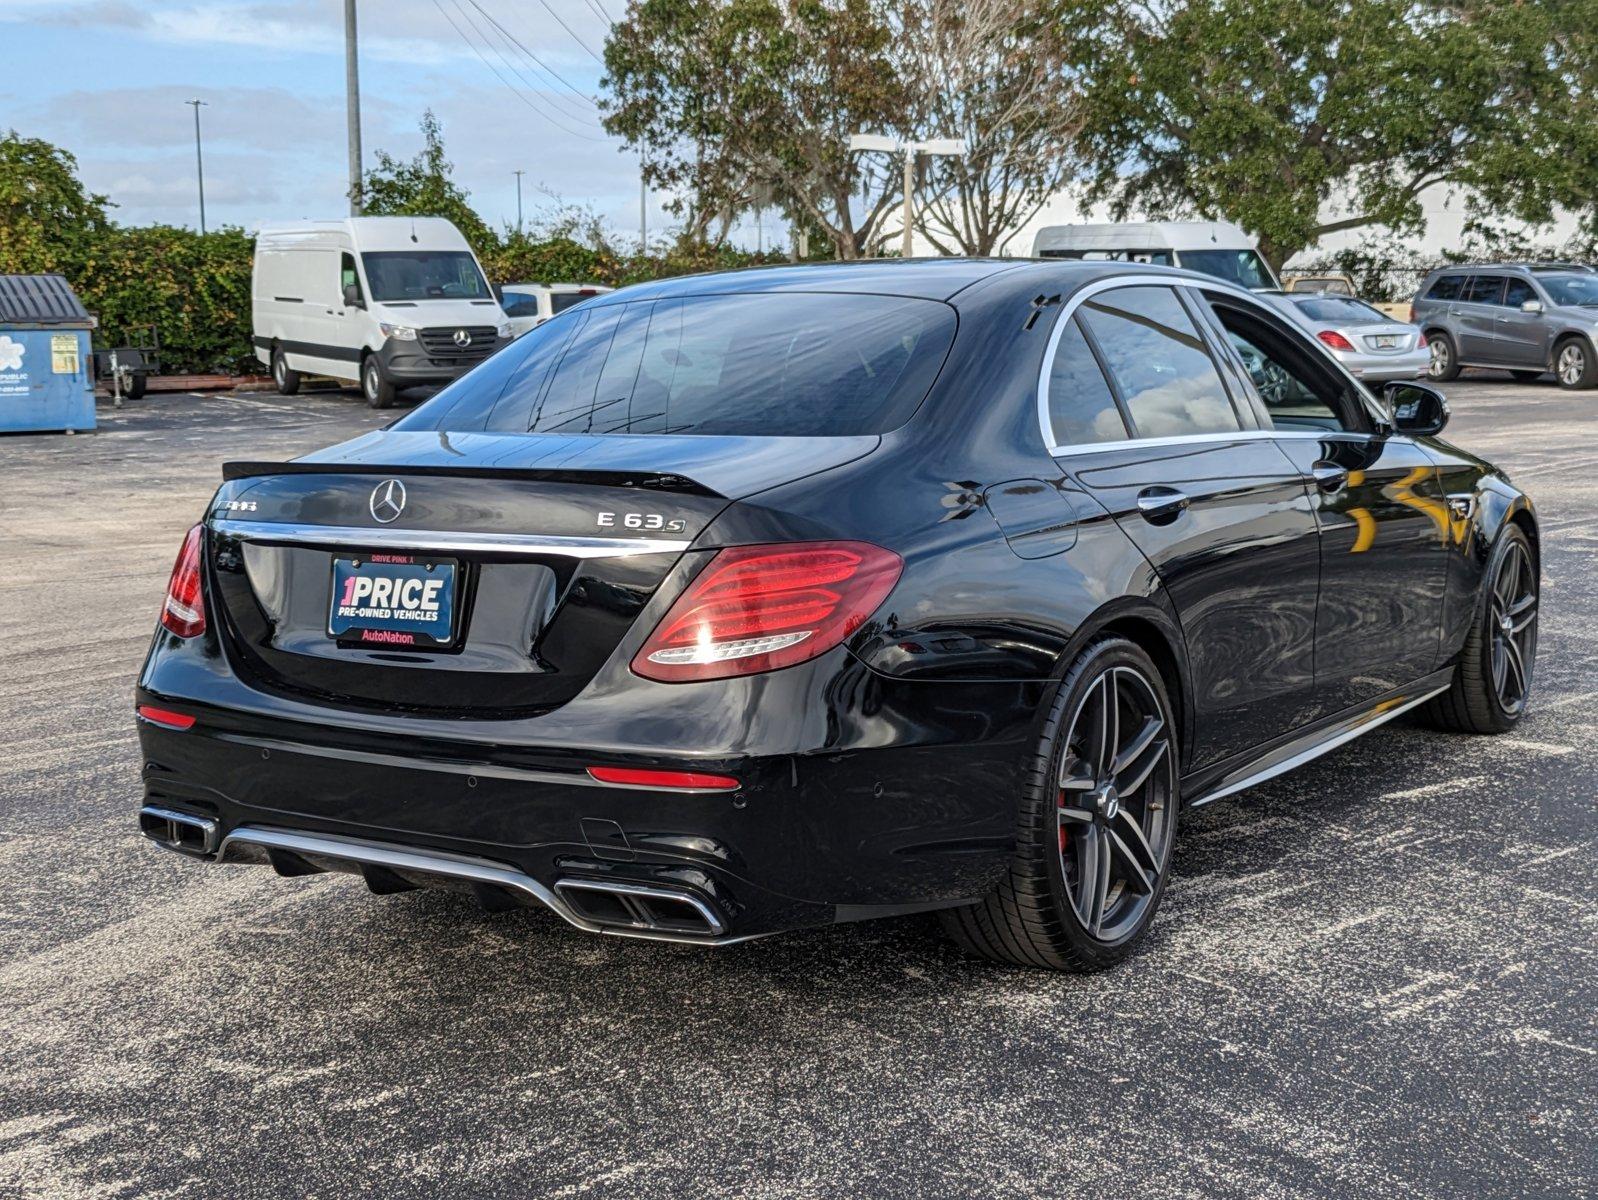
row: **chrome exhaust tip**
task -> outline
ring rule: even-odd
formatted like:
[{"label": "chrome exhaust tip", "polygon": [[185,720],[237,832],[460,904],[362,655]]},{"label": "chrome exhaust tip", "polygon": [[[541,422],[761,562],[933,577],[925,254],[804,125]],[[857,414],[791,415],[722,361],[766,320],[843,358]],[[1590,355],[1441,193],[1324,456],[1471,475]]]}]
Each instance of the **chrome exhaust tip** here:
[{"label": "chrome exhaust tip", "polygon": [[689,892],[651,885],[581,878],[563,878],[554,884],[555,891],[581,918],[605,928],[717,937],[725,931],[724,922],[709,904]]},{"label": "chrome exhaust tip", "polygon": [[154,805],[146,805],[140,809],[138,816],[140,829],[145,836],[169,849],[193,855],[210,856],[217,850],[219,826],[216,820]]}]

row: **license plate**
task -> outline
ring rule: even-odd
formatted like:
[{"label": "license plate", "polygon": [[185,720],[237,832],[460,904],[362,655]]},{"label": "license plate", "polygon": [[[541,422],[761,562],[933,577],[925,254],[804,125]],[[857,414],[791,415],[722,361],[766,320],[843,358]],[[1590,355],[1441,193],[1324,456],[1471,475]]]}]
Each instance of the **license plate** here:
[{"label": "license plate", "polygon": [[1378,336],[1375,340],[1378,348],[1388,349],[1396,347],[1399,343],[1399,339],[1395,336]]},{"label": "license plate", "polygon": [[428,649],[448,647],[454,642],[457,563],[453,560],[396,554],[380,554],[359,558],[334,558],[328,632],[340,645]]}]

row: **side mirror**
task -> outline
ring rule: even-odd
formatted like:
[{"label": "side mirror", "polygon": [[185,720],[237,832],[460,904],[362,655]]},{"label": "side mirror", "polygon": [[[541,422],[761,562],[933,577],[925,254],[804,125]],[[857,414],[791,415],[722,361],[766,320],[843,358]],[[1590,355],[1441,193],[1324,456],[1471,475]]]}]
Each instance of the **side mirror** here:
[{"label": "side mirror", "polygon": [[504,293],[503,286],[498,283],[491,285],[491,290],[495,300],[503,305],[504,297]]},{"label": "side mirror", "polygon": [[1523,313],[1534,314],[1541,314],[1544,310],[1543,302],[1537,299],[1533,298],[1522,302],[1520,309]]},{"label": "side mirror", "polygon": [[1430,436],[1439,433],[1448,423],[1450,411],[1443,393],[1436,388],[1424,383],[1394,380],[1383,387],[1383,397],[1392,412],[1394,428],[1397,432],[1417,436]]},{"label": "side mirror", "polygon": [[343,303],[346,307],[361,308],[365,306],[358,284],[352,283],[344,286],[342,294]]}]

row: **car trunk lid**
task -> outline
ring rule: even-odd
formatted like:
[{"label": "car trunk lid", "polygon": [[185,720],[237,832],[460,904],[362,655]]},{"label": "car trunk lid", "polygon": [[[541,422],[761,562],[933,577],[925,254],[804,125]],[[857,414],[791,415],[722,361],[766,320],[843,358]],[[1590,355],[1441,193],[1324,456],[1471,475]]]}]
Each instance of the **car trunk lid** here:
[{"label": "car trunk lid", "polygon": [[[667,574],[720,511],[736,498],[852,460],[876,448],[879,438],[590,437],[380,432],[291,463],[230,463],[209,515],[209,577],[225,644],[238,669],[255,683],[336,706],[480,716],[526,716],[567,701],[583,688],[618,645]],[[426,627],[403,618],[441,616],[399,604],[403,599],[447,601],[447,621]],[[369,594],[348,605],[359,586]]]}]

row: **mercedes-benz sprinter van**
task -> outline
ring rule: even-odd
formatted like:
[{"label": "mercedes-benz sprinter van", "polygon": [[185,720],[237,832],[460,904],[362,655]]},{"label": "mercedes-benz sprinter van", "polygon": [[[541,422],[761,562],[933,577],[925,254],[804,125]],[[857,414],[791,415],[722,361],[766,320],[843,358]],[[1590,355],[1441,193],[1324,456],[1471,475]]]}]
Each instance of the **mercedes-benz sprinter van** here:
[{"label": "mercedes-benz sprinter van", "polygon": [[266,225],[257,234],[252,290],[253,340],[257,357],[270,368],[279,393],[295,394],[305,373],[357,383],[373,408],[389,408],[399,387],[447,384],[512,340],[511,326],[465,238],[448,219],[433,217],[360,217]]}]

